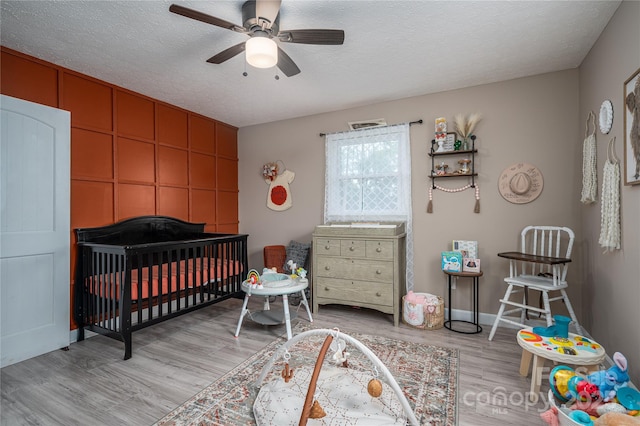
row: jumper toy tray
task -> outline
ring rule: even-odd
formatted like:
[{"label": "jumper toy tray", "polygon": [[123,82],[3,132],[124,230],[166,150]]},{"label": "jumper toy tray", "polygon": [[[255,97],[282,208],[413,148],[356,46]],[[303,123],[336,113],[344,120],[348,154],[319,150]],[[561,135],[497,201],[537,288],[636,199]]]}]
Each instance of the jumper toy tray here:
[{"label": "jumper toy tray", "polygon": [[[263,368],[255,384],[259,390],[253,408],[257,425],[306,425],[307,421],[312,425],[364,425],[369,426],[419,424],[403,392],[387,368],[373,352],[358,340],[337,330],[319,329],[306,331],[295,336],[276,350]],[[319,343],[314,337],[325,337],[314,367],[310,365],[297,365],[295,352],[310,348],[315,352]],[[284,368],[271,374],[274,365],[280,358],[286,361]],[[354,349],[364,356],[349,358]],[[325,359],[328,350],[334,354]],[[265,382],[266,376],[272,377],[271,381]]]},{"label": "jumper toy tray", "polygon": [[266,273],[261,275],[262,284],[266,288],[275,288],[284,287],[292,284],[293,281],[289,275],[280,273]]}]

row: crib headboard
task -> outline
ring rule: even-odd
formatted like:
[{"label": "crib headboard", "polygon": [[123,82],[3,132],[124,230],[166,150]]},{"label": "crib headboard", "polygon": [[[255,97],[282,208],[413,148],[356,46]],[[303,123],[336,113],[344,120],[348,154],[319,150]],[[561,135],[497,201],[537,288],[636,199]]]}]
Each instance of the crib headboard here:
[{"label": "crib headboard", "polygon": [[166,216],[141,216],[120,221],[113,224],[100,227],[75,229],[78,243],[90,242],[95,243],[121,245],[133,245],[169,241],[177,241],[209,235],[204,233],[205,223],[192,223]]}]

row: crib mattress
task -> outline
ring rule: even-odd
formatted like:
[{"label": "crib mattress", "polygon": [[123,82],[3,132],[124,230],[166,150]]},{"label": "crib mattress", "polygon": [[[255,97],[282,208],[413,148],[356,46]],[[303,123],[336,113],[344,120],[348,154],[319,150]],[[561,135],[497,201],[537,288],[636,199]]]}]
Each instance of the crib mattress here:
[{"label": "crib mattress", "polygon": [[[242,263],[236,260],[198,258],[194,260],[190,259],[186,261],[174,262],[131,270],[131,297],[132,301],[174,293],[180,290],[199,287],[203,285],[216,283],[221,284],[229,277],[242,273]],[[121,292],[120,287],[123,283],[124,274],[111,273],[109,274],[94,275],[90,281],[89,290],[92,294],[96,294],[118,300]]]}]

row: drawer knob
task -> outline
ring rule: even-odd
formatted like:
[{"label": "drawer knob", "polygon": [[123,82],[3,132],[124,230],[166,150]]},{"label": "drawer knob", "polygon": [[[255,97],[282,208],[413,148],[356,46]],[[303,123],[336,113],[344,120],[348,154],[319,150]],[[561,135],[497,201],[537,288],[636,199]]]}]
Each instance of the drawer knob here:
[{"label": "drawer knob", "polygon": [[325,266],[325,270],[329,271],[330,270],[330,266]]},{"label": "drawer knob", "polygon": [[330,249],[330,246],[329,245],[325,245],[325,249],[328,250]]},{"label": "drawer knob", "polygon": [[325,291],[329,291],[329,287],[325,287]]},{"label": "drawer knob", "polygon": [[377,291],[376,296],[380,297],[382,295],[380,294],[382,293],[378,292]]},{"label": "drawer knob", "polygon": [[352,245],[349,249],[350,251],[354,251],[355,249]]},{"label": "drawer knob", "polygon": [[376,247],[376,252],[380,253],[382,250],[379,246],[377,249]]},{"label": "drawer knob", "polygon": [[376,270],[376,274],[379,275],[382,273],[381,270],[377,269],[379,270]]}]

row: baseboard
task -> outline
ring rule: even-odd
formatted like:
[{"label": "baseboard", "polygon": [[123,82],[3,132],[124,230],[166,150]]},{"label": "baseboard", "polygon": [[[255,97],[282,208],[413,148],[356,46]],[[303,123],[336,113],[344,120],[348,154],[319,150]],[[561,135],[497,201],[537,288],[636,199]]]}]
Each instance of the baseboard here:
[{"label": "baseboard", "polygon": [[[453,309],[452,312],[452,319],[458,320],[473,321],[473,315],[472,311]],[[497,316],[496,314],[479,313],[479,324],[485,326],[493,326],[494,323]],[[531,327],[540,326],[546,327],[547,325],[545,321],[540,319],[534,319],[532,320],[527,320],[526,324]],[[522,327],[508,323],[502,322],[498,325],[500,327],[518,330]],[[583,331],[582,335],[590,339],[593,339],[587,330],[583,326]],[[445,318],[448,314],[449,309],[445,309]],[[577,331],[575,329],[570,331],[574,333]]]},{"label": "baseboard", "polygon": [[[73,329],[75,330],[70,330],[69,335],[69,343],[77,343],[78,339],[78,329]],[[84,331],[85,337],[84,335],[85,339],[87,339],[98,335],[100,334],[87,330]]]}]

